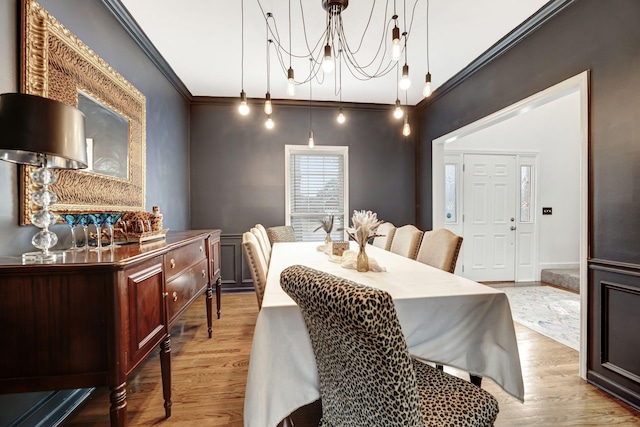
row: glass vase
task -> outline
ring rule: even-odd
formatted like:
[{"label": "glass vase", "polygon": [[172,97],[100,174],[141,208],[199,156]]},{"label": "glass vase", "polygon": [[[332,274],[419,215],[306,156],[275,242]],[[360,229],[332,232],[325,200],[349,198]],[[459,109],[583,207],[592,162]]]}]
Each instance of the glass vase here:
[{"label": "glass vase", "polygon": [[365,250],[366,244],[366,240],[365,243],[359,245],[359,249],[357,257],[357,271],[360,272],[366,272],[369,270],[369,266],[368,257]]}]

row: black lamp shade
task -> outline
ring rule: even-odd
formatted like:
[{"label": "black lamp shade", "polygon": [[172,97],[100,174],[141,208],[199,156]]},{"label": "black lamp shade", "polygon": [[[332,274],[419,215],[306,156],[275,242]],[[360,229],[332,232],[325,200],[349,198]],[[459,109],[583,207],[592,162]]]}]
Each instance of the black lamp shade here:
[{"label": "black lamp shade", "polygon": [[87,157],[84,122],[85,118],[84,114],[78,109],[61,102],[38,96],[18,93],[6,93],[0,95],[0,160],[29,165],[40,166],[43,160],[42,155],[46,156],[46,166],[50,168],[75,169],[87,168]]}]

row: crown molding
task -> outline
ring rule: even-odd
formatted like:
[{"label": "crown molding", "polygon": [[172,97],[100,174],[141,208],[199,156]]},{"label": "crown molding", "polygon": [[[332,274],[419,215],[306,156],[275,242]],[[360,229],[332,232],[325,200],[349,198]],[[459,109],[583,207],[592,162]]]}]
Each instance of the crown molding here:
[{"label": "crown molding", "polygon": [[421,100],[416,106],[417,110],[422,110],[453,89],[481,69],[508,51],[570,5],[577,0],[551,0],[525,21],[489,48],[466,67],[449,79],[435,90],[429,98]]},{"label": "crown molding", "polygon": [[125,30],[153,63],[174,87],[183,97],[186,101],[191,102],[193,96],[186,86],[166,61],[134,19],[120,0],[101,0],[109,11],[118,21]]},{"label": "crown molding", "polygon": [[[346,110],[384,111],[388,111],[394,108],[394,104],[363,103],[351,102],[344,102],[341,104],[337,101],[316,101],[285,99],[277,99],[273,98],[272,102],[274,106],[285,107],[307,107],[311,106],[316,108],[337,109],[341,105]],[[238,103],[239,97],[221,97],[199,96],[193,96],[191,100],[191,105],[207,105],[232,106]],[[253,105],[262,104],[265,98],[248,98],[248,104]],[[406,105],[403,104],[404,107],[408,108],[410,112],[414,110],[416,106]]]}]

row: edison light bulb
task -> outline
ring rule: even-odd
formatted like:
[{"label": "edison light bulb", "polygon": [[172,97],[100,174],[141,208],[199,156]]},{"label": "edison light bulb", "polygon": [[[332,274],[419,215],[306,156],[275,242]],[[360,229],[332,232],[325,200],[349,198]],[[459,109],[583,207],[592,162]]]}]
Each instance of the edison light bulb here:
[{"label": "edison light bulb", "polygon": [[340,106],[339,111],[337,118],[337,122],[341,124],[345,123],[346,119],[345,115],[344,115],[342,107],[341,108]]},{"label": "edison light bulb", "polygon": [[394,116],[397,120],[398,119],[402,118],[404,113],[401,107],[399,99],[397,99],[395,105]]},{"label": "edison light bulb", "polygon": [[332,55],[331,47],[328,43],[324,48],[324,56],[322,64],[323,71],[326,73],[330,73],[333,72],[335,66]]},{"label": "edison light bulb", "polygon": [[408,121],[405,121],[402,132],[404,136],[409,136],[411,133],[410,125],[409,125]]},{"label": "edison light bulb", "polygon": [[315,144],[314,140],[313,133],[311,130],[309,134],[308,147],[310,148],[314,148]]},{"label": "edison light bulb", "polygon": [[403,67],[402,76],[400,81],[399,84],[400,89],[405,90],[406,90],[410,87],[411,83],[410,79],[409,78],[409,68],[407,64],[405,63]]},{"label": "edison light bulb", "polygon": [[286,92],[288,96],[294,96],[295,94],[294,70],[290,67],[288,70],[288,79]]},{"label": "edison light bulb", "polygon": [[240,95],[240,103],[238,109],[238,110],[241,115],[247,115],[249,112],[249,107],[247,103],[247,99],[246,94],[243,89]]},{"label": "edison light bulb", "polygon": [[425,98],[430,96],[432,92],[431,83],[431,76],[429,72],[426,75],[425,80],[425,84],[423,90],[423,95]]},{"label": "edison light bulb", "polygon": [[273,129],[274,127],[274,123],[272,119],[270,114],[269,114],[265,123],[265,127],[268,129]]},{"label": "edison light bulb", "polygon": [[271,96],[269,92],[267,92],[265,98],[264,110],[265,114],[270,115],[272,114],[273,109],[271,100]]},{"label": "edison light bulb", "polygon": [[392,30],[392,57],[393,61],[397,61],[400,59],[402,48],[400,42],[400,32],[398,27],[394,26]]}]

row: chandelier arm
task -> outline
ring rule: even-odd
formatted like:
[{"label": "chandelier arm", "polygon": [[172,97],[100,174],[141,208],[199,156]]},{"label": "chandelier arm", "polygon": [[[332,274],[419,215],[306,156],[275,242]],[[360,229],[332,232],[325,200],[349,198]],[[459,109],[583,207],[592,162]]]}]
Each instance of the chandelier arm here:
[{"label": "chandelier arm", "polygon": [[300,58],[312,56],[316,49],[322,50],[322,43],[325,39],[327,33],[327,29],[322,33],[315,45],[313,50],[309,45],[306,26],[306,22],[303,9],[302,0],[299,0],[301,15],[302,19],[303,31],[305,42],[308,52],[300,56],[295,56]]},{"label": "chandelier arm", "polygon": [[[351,75],[362,81],[369,80],[374,78],[381,77],[389,73],[393,68],[395,64],[395,61],[389,61],[385,68],[381,72],[380,70],[384,60],[384,56],[381,60],[376,72],[372,74],[367,72],[366,69],[368,67],[363,67],[359,65],[355,57],[348,49],[342,52],[346,55],[347,63],[347,68]],[[358,72],[358,73],[365,78],[359,78],[354,74],[354,70]]]},{"label": "chandelier arm", "polygon": [[[376,5],[376,0],[374,0],[369,17],[361,38],[359,44],[357,48],[353,53],[358,53],[361,48],[367,32],[371,23],[373,15]],[[384,19],[386,22],[387,11],[386,13],[387,8],[385,5],[385,15]],[[342,30],[342,22],[341,15],[339,15],[340,17],[340,27]],[[388,0],[387,0],[387,4],[388,4]]]},{"label": "chandelier arm", "polygon": [[359,68],[366,69],[372,66],[372,65],[377,59],[380,54],[382,48],[384,47],[384,49],[375,73],[373,73],[374,76],[379,72],[382,67],[386,53],[386,43],[384,43],[384,37],[387,32],[392,20],[389,20],[385,29],[382,34],[382,36],[376,52],[372,59],[368,64],[364,65],[360,65],[355,58],[356,51],[351,51],[348,46],[348,43],[345,36],[343,30],[338,34],[345,38],[344,39],[343,45],[347,46],[347,50],[349,54],[353,59],[353,63]]}]

